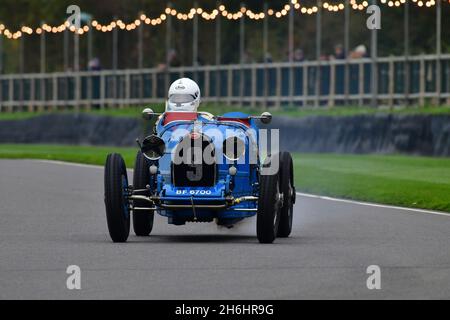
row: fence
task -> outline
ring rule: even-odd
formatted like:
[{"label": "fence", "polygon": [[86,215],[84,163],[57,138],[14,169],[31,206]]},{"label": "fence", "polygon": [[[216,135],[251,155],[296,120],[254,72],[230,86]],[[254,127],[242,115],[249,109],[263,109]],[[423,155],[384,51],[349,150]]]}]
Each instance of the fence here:
[{"label": "fence", "polygon": [[[423,105],[427,103],[440,104],[450,101],[450,54],[443,55],[427,55],[404,57],[385,57],[374,60],[369,59],[250,64],[169,68],[169,70],[147,69],[40,74],[0,75],[0,111],[13,111],[24,110],[33,111],[87,108],[103,108],[132,105],[141,105],[164,102],[170,82],[180,77],[190,77],[198,82],[202,91],[203,101],[220,103],[270,107],[291,106],[312,106],[365,105],[371,104],[382,105],[412,104]],[[376,73],[372,78],[373,69]],[[372,79],[376,80],[372,86]]]}]

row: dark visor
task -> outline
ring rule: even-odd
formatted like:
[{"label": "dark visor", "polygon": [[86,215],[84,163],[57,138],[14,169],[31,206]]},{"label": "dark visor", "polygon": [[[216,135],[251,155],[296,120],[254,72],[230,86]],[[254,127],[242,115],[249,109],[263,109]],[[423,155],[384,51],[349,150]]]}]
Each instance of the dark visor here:
[{"label": "dark visor", "polygon": [[193,95],[188,94],[174,94],[170,96],[169,99],[170,102],[178,104],[194,102],[195,98]]}]

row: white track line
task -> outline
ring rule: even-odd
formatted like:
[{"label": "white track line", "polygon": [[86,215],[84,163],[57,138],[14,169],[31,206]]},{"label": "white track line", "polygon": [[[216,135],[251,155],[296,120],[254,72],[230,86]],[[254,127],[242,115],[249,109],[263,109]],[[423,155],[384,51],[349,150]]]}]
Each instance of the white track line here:
[{"label": "white track line", "polygon": [[367,202],[363,202],[351,200],[335,198],[326,196],[322,196],[316,195],[297,192],[296,195],[306,197],[313,198],[330,201],[347,203],[352,204],[366,206],[374,207],[391,209],[398,210],[414,212],[418,213],[422,213],[438,215],[450,217],[450,213],[441,212],[422,209],[411,208],[396,206],[379,204]]},{"label": "white track line", "polygon": [[[432,214],[437,215],[450,217],[450,213],[420,209],[413,208],[409,208],[397,206],[387,205],[365,202],[343,199],[335,198],[326,196],[322,196],[297,192],[296,195],[306,197],[330,201],[347,203],[357,205],[367,206],[374,207],[390,209],[420,213]],[[52,160],[36,160],[40,162],[71,166],[101,169],[103,170],[103,166],[84,164]],[[128,169],[128,171],[132,172],[132,169]]]},{"label": "white track line", "polygon": [[33,161],[37,161],[37,162],[53,164],[64,165],[79,167],[89,168],[102,169],[103,171],[104,167],[102,166],[96,165],[84,164],[69,162],[53,160],[31,160]]}]

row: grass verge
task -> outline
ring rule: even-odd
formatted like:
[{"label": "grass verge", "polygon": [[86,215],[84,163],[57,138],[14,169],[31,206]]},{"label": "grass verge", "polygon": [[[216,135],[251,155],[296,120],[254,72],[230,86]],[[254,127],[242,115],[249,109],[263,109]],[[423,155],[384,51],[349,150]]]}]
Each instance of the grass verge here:
[{"label": "grass verge", "polygon": [[[442,211],[450,212],[450,158],[436,158],[403,156],[313,154],[294,154],[295,178],[298,191],[350,199]],[[48,145],[14,145],[0,144],[0,158],[19,159],[36,159],[57,160],[90,164],[103,165],[107,154],[111,152],[118,152],[122,154],[129,168],[133,167],[134,159],[137,149],[133,148],[78,146]]]}]

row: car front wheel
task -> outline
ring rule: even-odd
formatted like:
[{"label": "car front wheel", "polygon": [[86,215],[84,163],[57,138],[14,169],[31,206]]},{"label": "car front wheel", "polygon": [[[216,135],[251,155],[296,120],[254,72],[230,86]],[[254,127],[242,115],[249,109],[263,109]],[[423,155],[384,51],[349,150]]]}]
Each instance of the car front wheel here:
[{"label": "car front wheel", "polygon": [[[279,169],[276,173],[268,174],[261,174],[260,179],[260,189],[258,202],[257,221],[257,237],[260,243],[272,243],[275,239],[277,234],[280,221],[280,211],[283,199],[280,190]],[[278,159],[278,157],[273,157],[266,162],[265,166],[272,161]]]},{"label": "car front wheel", "polygon": [[[135,163],[133,181],[133,186],[134,190],[141,190],[146,189],[146,187],[149,183],[150,179],[149,166],[146,159],[140,150],[137,154]],[[154,215],[153,211],[149,210],[134,210],[133,213],[133,226],[136,236],[148,236],[151,232],[153,227]],[[149,203],[145,201],[139,200],[134,200],[134,207],[139,207],[144,208],[149,207]]]},{"label": "car front wheel", "polygon": [[118,154],[110,154],[107,158],[105,166],[104,184],[105,192],[105,202],[107,222],[110,236],[113,242],[126,242],[129,235],[130,223],[130,208],[128,198],[128,179],[125,164],[123,158]]},{"label": "car front wheel", "polygon": [[289,237],[292,230],[293,216],[293,207],[295,200],[295,189],[293,181],[293,165],[292,158],[289,152],[282,152],[280,156],[280,181],[281,191],[283,195],[283,205],[280,211],[280,222],[278,230],[277,237]]}]

